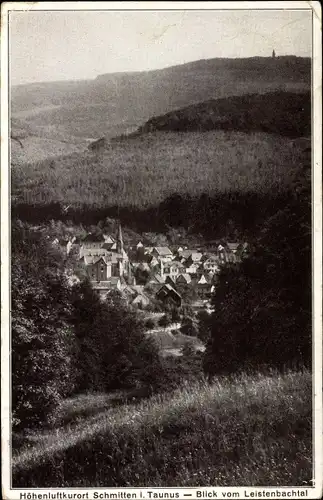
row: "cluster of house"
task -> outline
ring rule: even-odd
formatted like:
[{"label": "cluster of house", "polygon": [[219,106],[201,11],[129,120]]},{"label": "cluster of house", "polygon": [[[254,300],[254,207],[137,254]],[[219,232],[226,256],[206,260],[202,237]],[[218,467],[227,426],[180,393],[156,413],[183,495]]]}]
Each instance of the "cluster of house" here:
[{"label": "cluster of house", "polygon": [[[195,291],[200,298],[208,298],[212,293],[221,264],[228,262],[236,262],[242,259],[248,248],[248,244],[232,243],[216,243],[208,250],[190,249],[183,247],[147,246],[140,241],[131,246],[125,251],[121,226],[119,225],[116,237],[108,235],[89,234],[81,240],[74,238],[64,243],[67,253],[76,252],[77,260],[85,270],[94,287],[103,298],[113,289],[119,290],[130,304],[142,307],[147,307],[152,299],[156,299],[165,303],[169,302],[178,306],[182,305],[184,292],[190,289]],[[138,273],[145,277],[144,282],[136,283],[136,277]]]}]

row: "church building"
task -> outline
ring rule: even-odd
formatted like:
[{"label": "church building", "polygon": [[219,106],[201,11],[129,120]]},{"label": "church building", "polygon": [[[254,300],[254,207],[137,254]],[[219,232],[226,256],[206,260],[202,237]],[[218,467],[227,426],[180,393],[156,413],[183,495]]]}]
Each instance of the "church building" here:
[{"label": "church building", "polygon": [[129,273],[129,261],[128,256],[124,249],[123,239],[121,225],[119,225],[117,233],[115,249],[108,249],[106,244],[106,238],[95,235],[88,234],[81,245],[80,252],[80,260],[85,267],[90,280],[95,283],[102,282],[108,282],[112,280],[112,278],[126,278]]}]

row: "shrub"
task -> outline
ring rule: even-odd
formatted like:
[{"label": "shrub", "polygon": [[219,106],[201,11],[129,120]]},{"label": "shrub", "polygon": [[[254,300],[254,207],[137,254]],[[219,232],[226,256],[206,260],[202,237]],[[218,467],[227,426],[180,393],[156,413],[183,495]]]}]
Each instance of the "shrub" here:
[{"label": "shrub", "polygon": [[198,324],[195,318],[189,317],[184,317],[182,323],[180,330],[184,335],[193,336],[197,336],[198,332]]},{"label": "shrub", "polygon": [[89,283],[84,282],[74,288],[73,301],[73,323],[78,346],[75,369],[78,374],[77,391],[99,390],[104,391],[132,387],[144,384],[153,385],[158,372],[159,360],[157,350],[151,341],[144,336],[144,325],[135,312],[126,305],[117,294],[109,294],[105,303],[100,302],[97,295]]},{"label": "shrub", "polygon": [[171,316],[167,313],[165,313],[160,319],[158,323],[160,327],[166,327],[172,323]]},{"label": "shrub", "polygon": [[174,323],[178,322],[182,319],[181,318],[180,312],[178,308],[172,308],[171,313],[171,321]]},{"label": "shrub", "polygon": [[155,321],[151,318],[150,318],[145,321],[145,327],[148,329],[153,329],[155,326]]},{"label": "shrub", "polygon": [[198,312],[197,316],[198,326],[198,330],[197,335],[199,339],[206,343],[209,339],[211,335],[211,330],[212,320],[211,315],[205,310],[203,310]]}]

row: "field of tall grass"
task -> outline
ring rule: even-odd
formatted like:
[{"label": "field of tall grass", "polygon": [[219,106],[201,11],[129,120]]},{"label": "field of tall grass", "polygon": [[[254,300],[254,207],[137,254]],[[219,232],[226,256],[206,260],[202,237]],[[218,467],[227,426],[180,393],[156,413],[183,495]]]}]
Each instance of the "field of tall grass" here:
[{"label": "field of tall grass", "polygon": [[243,375],[230,378],[215,378],[211,384],[201,382],[191,385],[185,385],[171,393],[152,397],[136,404],[110,405],[108,399],[100,395],[92,395],[70,401],[61,408],[61,417],[64,421],[64,413],[83,412],[90,407],[97,407],[98,412],[77,421],[34,436],[32,441],[15,453],[12,460],[13,487],[120,486],[203,486],[268,485],[292,486],[309,484],[312,478],[311,419],[311,373],[296,372]]},{"label": "field of tall grass", "polygon": [[97,153],[77,153],[53,160],[39,161],[17,165],[12,169],[12,192],[18,202],[41,203],[61,202],[71,204],[75,207],[83,205],[97,207],[118,206],[142,208],[158,204],[173,193],[192,195],[222,193],[229,191],[266,193],[274,191],[278,193],[284,192],[290,185],[300,162],[303,146],[299,141],[267,133],[245,133],[221,131],[183,133],[175,132],[159,132],[111,144],[105,149]]}]

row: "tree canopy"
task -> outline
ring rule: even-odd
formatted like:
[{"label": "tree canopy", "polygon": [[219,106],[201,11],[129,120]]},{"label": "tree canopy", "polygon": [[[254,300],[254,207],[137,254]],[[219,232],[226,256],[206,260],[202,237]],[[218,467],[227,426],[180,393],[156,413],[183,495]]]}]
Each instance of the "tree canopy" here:
[{"label": "tree canopy", "polygon": [[258,369],[263,366],[278,367],[301,365],[309,365],[311,361],[311,229],[310,166],[306,160],[294,184],[289,204],[267,220],[257,240],[253,253],[239,264],[231,264],[222,268],[213,299],[214,312],[211,321],[211,338],[208,344],[204,361],[204,370],[211,375],[222,372],[227,373],[245,369]]}]

